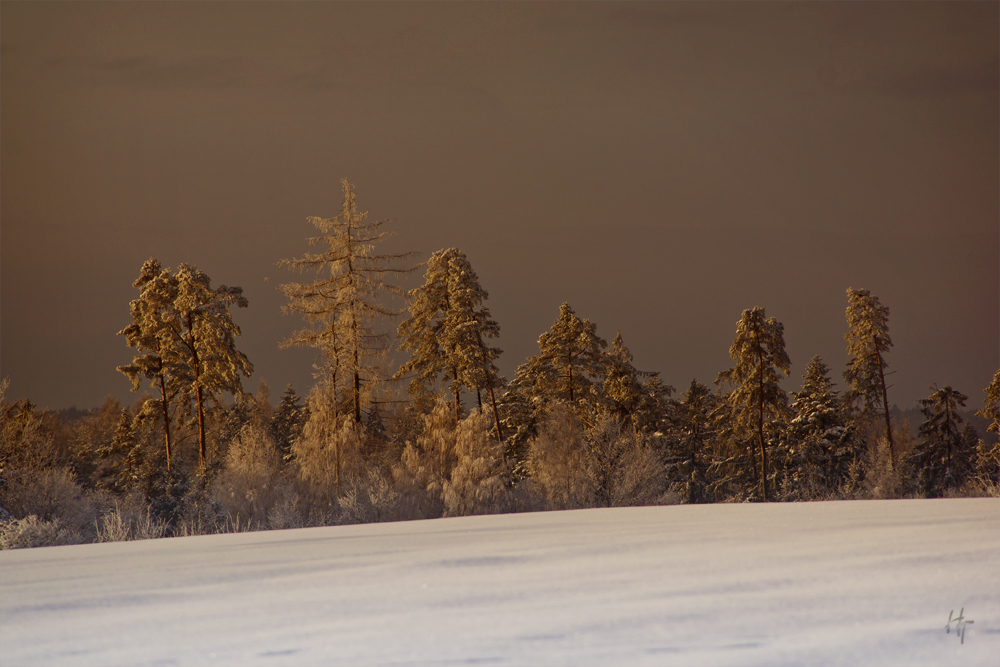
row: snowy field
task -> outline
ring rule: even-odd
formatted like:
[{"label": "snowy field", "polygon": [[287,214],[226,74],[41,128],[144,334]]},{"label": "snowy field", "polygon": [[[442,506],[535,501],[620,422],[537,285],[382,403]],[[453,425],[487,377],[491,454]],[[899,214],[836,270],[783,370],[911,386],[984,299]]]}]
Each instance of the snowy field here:
[{"label": "snowy field", "polygon": [[[2,665],[644,665],[1000,665],[1000,499],[953,499],[632,508],[461,518],[45,548],[0,553],[0,661]],[[948,618],[964,607],[964,645]]]}]

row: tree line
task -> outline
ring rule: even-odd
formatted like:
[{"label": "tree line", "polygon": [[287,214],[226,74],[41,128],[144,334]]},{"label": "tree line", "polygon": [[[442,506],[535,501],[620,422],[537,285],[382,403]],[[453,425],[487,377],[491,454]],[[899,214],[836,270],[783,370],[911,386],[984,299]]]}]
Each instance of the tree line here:
[{"label": "tree line", "polygon": [[[551,328],[538,337],[539,352],[523,362],[508,381],[497,370],[499,325],[489,313],[487,293],[463,251],[443,248],[426,260],[423,285],[405,293],[391,278],[414,271],[413,253],[382,253],[388,220],[371,221],[357,207],[354,187],[344,179],[341,213],[332,219],[308,218],[318,233],[307,241],[316,251],[278,263],[307,277],[281,286],[287,312],[300,315],[306,325],[281,344],[316,348],[315,384],[304,398],[289,385],[274,406],[264,380],[254,396],[242,389],[254,366],[236,347],[240,332],[229,309],[249,306],[240,287],[213,287],[207,274],[185,263],[173,270],[150,258],[133,284],[140,294],[129,305],[131,320],[119,333],[134,352],[133,362],[117,368],[143,396],[129,407],[109,398],[100,410],[66,421],[25,401],[0,403],[0,546],[8,547],[487,513],[649,504],[983,495],[999,495],[1000,444],[990,444],[963,418],[967,396],[950,387],[931,389],[916,436],[890,413],[886,372],[891,346],[888,308],[866,289],[847,289],[847,390],[838,393],[822,358],[809,361],[799,391],[788,393],[779,384],[791,374],[782,324],[758,306],[742,312],[730,351],[733,366],[718,373],[712,387],[693,380],[683,393],[664,383],[657,372],[638,370],[619,331],[610,344],[565,302]],[[991,432],[1000,432],[1000,371],[996,372],[980,412]],[[398,368],[391,368],[393,350],[408,356]],[[393,309],[392,297],[404,297],[406,309]],[[402,317],[393,337],[387,324]]]}]

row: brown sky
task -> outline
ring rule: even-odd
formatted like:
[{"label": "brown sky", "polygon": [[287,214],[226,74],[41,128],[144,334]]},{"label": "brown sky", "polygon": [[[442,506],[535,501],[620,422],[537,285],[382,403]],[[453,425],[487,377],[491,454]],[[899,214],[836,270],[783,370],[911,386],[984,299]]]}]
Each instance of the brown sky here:
[{"label": "brown sky", "polygon": [[502,329],[501,370],[510,377],[567,301],[609,341],[619,328],[639,365],[683,390],[693,377],[707,384],[731,363],[727,353],[742,309],[760,306],[783,323],[793,368],[784,388],[797,391],[806,362],[819,353],[839,377],[847,358],[844,346],[846,288],[868,288],[890,307],[892,402],[908,408],[935,383],[964,391],[975,409],[1000,361],[1000,16],[998,3],[413,3],[19,3],[0,3],[0,303],[0,373],[12,381],[8,399],[28,396],[43,407],[96,406],[110,393],[130,401],[129,382],[114,369],[132,358],[118,331],[127,324],[133,282],[145,258],[197,264],[218,283],[243,286],[251,307],[235,315],[244,332],[240,345],[258,368],[248,390],[263,376],[276,396],[289,381],[303,394],[311,384],[311,351],[278,351],[278,342],[302,323],[281,313],[277,285],[294,277],[274,263],[304,253],[308,216],[338,213],[340,177],[356,184],[359,205],[378,218],[395,217],[395,247],[429,253],[452,245],[465,251],[491,296],[489,304]]}]

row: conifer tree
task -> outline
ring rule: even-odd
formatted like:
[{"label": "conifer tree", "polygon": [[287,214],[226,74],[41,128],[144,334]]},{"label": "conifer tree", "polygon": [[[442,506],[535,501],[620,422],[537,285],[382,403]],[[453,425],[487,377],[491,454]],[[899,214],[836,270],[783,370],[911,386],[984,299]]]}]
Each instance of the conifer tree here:
[{"label": "conifer tree", "polygon": [[990,384],[984,391],[986,397],[984,400],[984,408],[976,413],[979,416],[983,417],[991,422],[987,429],[989,432],[1000,433],[1000,369],[995,374]]},{"label": "conifer tree", "polygon": [[710,500],[707,494],[707,474],[710,463],[709,444],[715,433],[712,415],[718,400],[708,387],[692,379],[691,385],[674,408],[673,426],[667,448],[666,463],[676,490],[685,503],[704,503]]},{"label": "conifer tree", "polygon": [[603,377],[605,369],[603,350],[607,348],[607,343],[596,334],[596,324],[578,317],[567,302],[560,306],[560,316],[548,332],[542,334],[538,341],[540,354],[530,358],[516,370],[516,375],[527,380],[526,384],[532,397],[545,400],[560,399],[570,403],[593,398],[593,384]]},{"label": "conifer tree", "polygon": [[135,356],[132,363],[116,368],[132,381],[132,391],[138,391],[142,378],[148,379],[160,396],[158,407],[162,419],[167,467],[169,472],[171,463],[171,453],[170,406],[178,393],[185,363],[178,347],[175,332],[180,329],[175,303],[178,292],[177,280],[168,269],[164,269],[153,257],[144,262],[139,278],[132,285],[140,290],[140,297],[130,303],[132,323],[117,334],[124,336],[129,347],[135,348],[141,353]]},{"label": "conifer tree", "polygon": [[117,369],[133,381],[133,390],[138,390],[141,376],[151,379],[161,394],[160,405],[164,426],[168,472],[170,467],[170,422],[169,405],[174,399],[189,407],[193,403],[197,415],[199,438],[199,457],[203,471],[206,463],[205,402],[218,403],[218,394],[224,390],[237,395],[243,393],[239,373],[249,376],[254,368],[246,356],[235,348],[235,337],[240,335],[239,327],[234,323],[228,309],[232,305],[242,308],[248,305],[241,288],[221,286],[213,291],[208,275],[192,266],[183,263],[174,274],[152,258],[145,263],[134,286],[140,289],[140,298],[131,302],[132,323],[120,332],[129,344],[143,352],[133,362]]},{"label": "conifer tree", "polygon": [[[828,375],[829,367],[816,355],[806,367],[801,391],[795,393],[791,409],[794,416],[789,423],[784,443],[785,447],[783,465],[787,482],[797,487],[804,485],[829,486],[836,487],[845,477],[857,454],[853,445],[853,430],[845,421],[840,400]],[[805,489],[797,489],[792,495],[799,498]]]},{"label": "conifer tree", "polygon": [[768,502],[767,479],[768,475],[767,450],[764,432],[765,423],[783,419],[787,414],[787,394],[780,388],[778,371],[789,374],[790,361],[785,349],[782,324],[772,317],[765,319],[764,308],[756,307],[751,310],[745,310],[737,324],[737,335],[729,351],[731,358],[736,362],[735,366],[719,374],[719,379],[734,387],[728,398],[733,408],[734,427],[745,433],[756,433],[760,454],[760,466],[762,501]]},{"label": "conifer tree", "polygon": [[301,314],[311,326],[294,334],[282,346],[304,345],[318,348],[323,354],[323,372],[336,395],[342,383],[352,404],[355,422],[362,422],[362,392],[371,392],[379,377],[379,361],[388,348],[388,335],[375,327],[379,319],[395,317],[399,313],[385,304],[386,296],[403,296],[402,289],[385,281],[385,275],[409,272],[410,268],[398,268],[397,263],[414,253],[378,253],[375,248],[392,236],[392,232],[380,230],[389,220],[367,221],[367,212],[358,212],[353,185],[342,179],[343,199],[341,213],[333,218],[309,217],[309,221],[321,234],[308,240],[310,244],[324,246],[320,253],[306,253],[303,258],[279,261],[280,266],[315,273],[316,281],[309,283],[287,283],[279,289],[289,300],[283,310]]},{"label": "conifer tree", "polygon": [[612,343],[611,350],[605,354],[605,373],[601,388],[601,393],[611,413],[620,419],[627,419],[637,434],[644,429],[656,429],[664,418],[666,402],[672,392],[673,388],[659,380],[657,372],[640,371],[632,365],[633,357],[631,351],[624,345],[620,330]]},{"label": "conifer tree", "polygon": [[847,289],[849,303],[845,313],[850,330],[845,336],[848,352],[852,357],[843,376],[850,386],[845,397],[849,405],[860,401],[864,413],[874,416],[880,406],[885,416],[886,437],[889,449],[890,470],[894,465],[894,452],[885,374],[886,362],[884,357],[892,346],[888,328],[889,307],[881,305],[877,297],[872,296],[868,290]]},{"label": "conifer tree", "polygon": [[920,426],[918,433],[926,439],[915,447],[912,455],[925,491],[929,496],[937,495],[944,489],[960,486],[971,470],[973,443],[967,443],[960,426],[963,421],[957,410],[964,406],[968,397],[947,385],[942,390],[932,386],[933,393],[927,398],[920,400],[921,410],[926,419]]},{"label": "conifer tree", "polygon": [[297,395],[291,383],[289,382],[274,412],[269,428],[270,434],[282,455],[286,457],[290,454],[292,444],[302,433],[303,428],[309,413]]},{"label": "conifer tree", "polygon": [[197,417],[199,440],[199,462],[203,472],[207,464],[205,402],[219,405],[218,395],[224,391],[236,395],[243,394],[240,373],[248,377],[253,373],[253,367],[246,355],[235,348],[235,338],[241,334],[229,311],[231,305],[241,308],[247,307],[248,303],[240,287],[221,286],[213,290],[208,275],[191,265],[181,264],[176,273],[177,295],[174,305],[177,315],[177,324],[171,326],[178,348],[183,351],[186,365],[182,396],[193,402]]},{"label": "conifer tree", "polygon": [[455,247],[435,252],[428,261],[424,285],[410,292],[410,316],[399,325],[400,350],[409,350],[412,356],[395,375],[397,379],[414,372],[408,391],[416,396],[438,383],[439,376],[449,377],[456,423],[461,417],[461,391],[463,387],[471,392],[486,389],[489,393],[496,425],[498,441],[502,441],[494,389],[500,385],[499,371],[494,363],[502,351],[487,345],[485,341],[499,336],[499,326],[490,316],[489,309],[482,305],[489,295],[480,285],[476,274],[464,254]]}]

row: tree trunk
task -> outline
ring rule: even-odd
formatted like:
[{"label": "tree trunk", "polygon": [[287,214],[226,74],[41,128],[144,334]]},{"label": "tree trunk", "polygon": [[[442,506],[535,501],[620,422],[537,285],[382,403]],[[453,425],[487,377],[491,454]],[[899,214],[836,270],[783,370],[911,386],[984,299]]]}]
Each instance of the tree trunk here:
[{"label": "tree trunk", "polygon": [[164,424],[166,457],[167,463],[167,469],[169,473],[171,469],[171,446],[169,416],[168,397],[165,385],[165,379],[162,371],[159,376],[161,393],[161,405]]},{"label": "tree trunk", "polygon": [[198,379],[198,371],[196,366],[196,392],[197,408],[199,428],[199,458],[201,470],[204,473],[206,469],[206,447],[203,408],[203,403],[202,388]]},{"label": "tree trunk", "polygon": [[196,401],[199,429],[199,459],[201,472],[205,474],[206,468],[206,449],[203,406],[203,396],[202,387],[200,379],[200,362],[197,351],[193,323],[193,314],[187,313],[187,326],[190,338],[188,345],[192,356],[192,366],[195,377]]},{"label": "tree trunk", "polygon": [[758,431],[759,443],[761,454],[760,461],[761,473],[762,502],[768,502],[767,491],[767,475],[766,452],[763,430],[764,422],[764,354],[760,340],[760,335],[758,331],[757,336],[758,355],[760,360],[758,374],[758,410],[759,416]]},{"label": "tree trunk", "polygon": [[570,401],[571,403],[574,402],[573,383],[572,364],[571,362],[568,366],[569,393]]},{"label": "tree trunk", "polygon": [[455,416],[456,424],[460,421],[460,396],[461,388],[458,383],[458,372],[457,367],[453,367],[454,389],[453,391],[454,399]]},{"label": "tree trunk", "polygon": [[877,335],[874,340],[876,344],[876,353],[878,357],[883,404],[885,416],[887,441],[888,441],[889,453],[890,470],[894,470],[894,456],[893,452],[894,448],[893,443],[889,410],[887,398],[887,391],[884,374],[884,366],[881,354],[877,352]]}]

